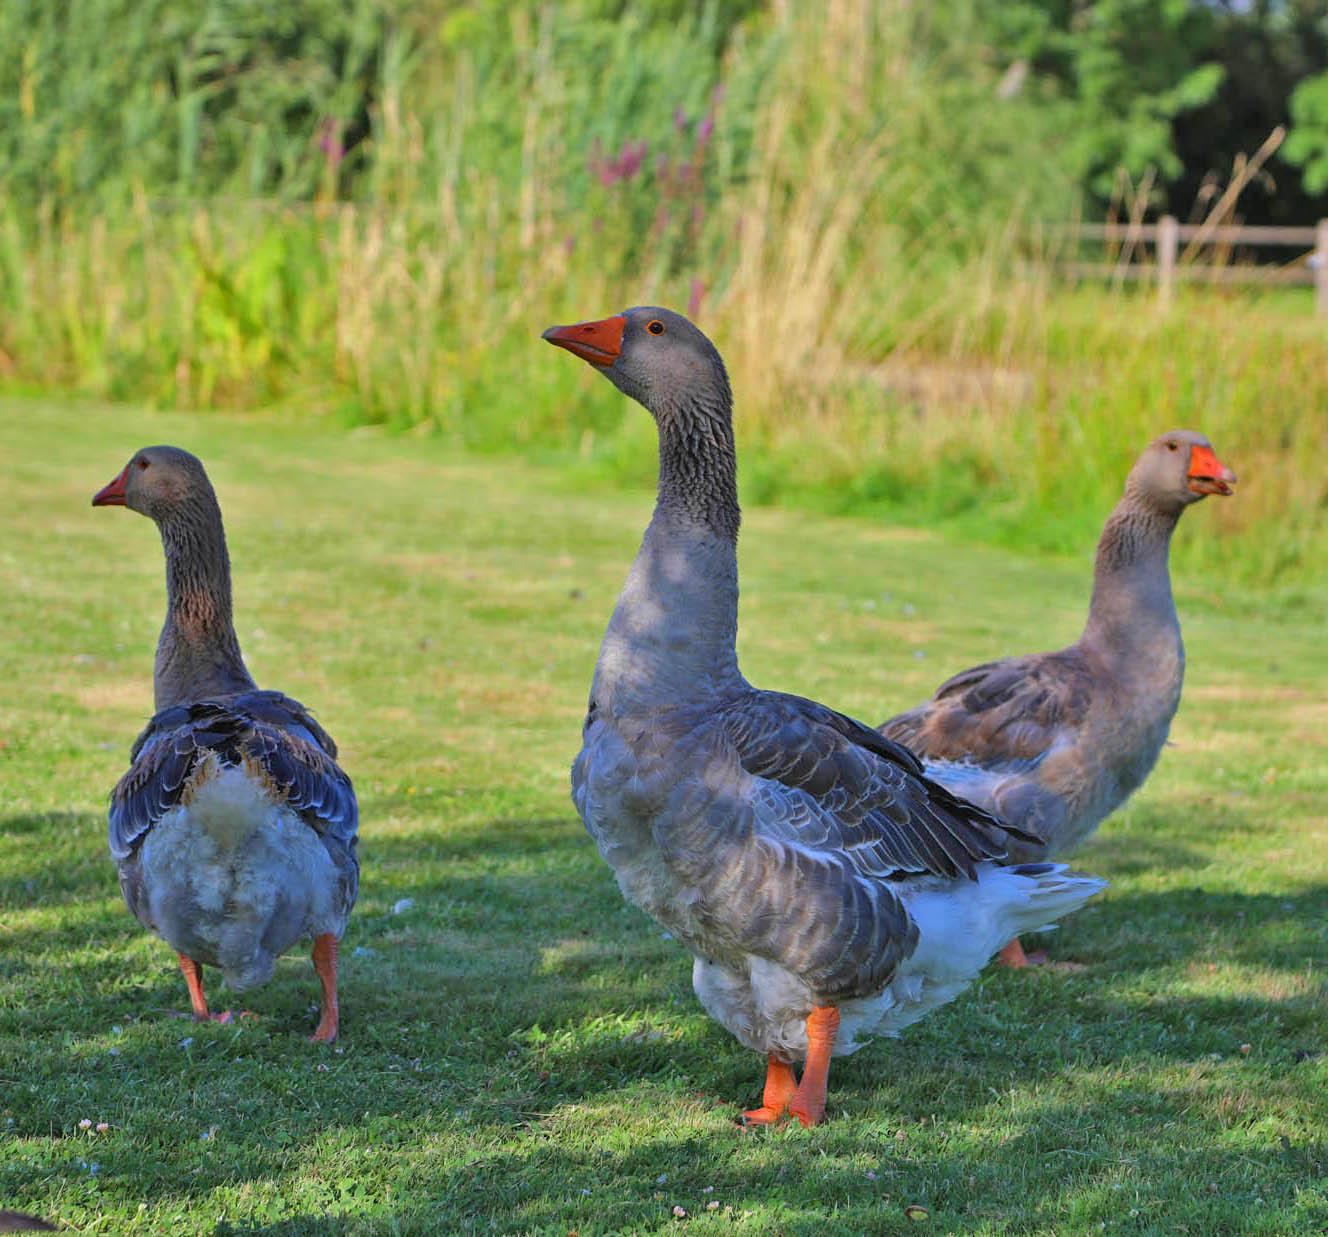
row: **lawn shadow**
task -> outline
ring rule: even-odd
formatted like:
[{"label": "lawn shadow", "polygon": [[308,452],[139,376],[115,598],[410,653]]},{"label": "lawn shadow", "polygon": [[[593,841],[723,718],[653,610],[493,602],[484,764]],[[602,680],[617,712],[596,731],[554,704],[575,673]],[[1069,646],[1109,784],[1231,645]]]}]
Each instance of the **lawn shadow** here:
[{"label": "lawn shadow", "polygon": [[[687,1130],[635,1133],[609,1153],[567,1136],[563,1115],[555,1112],[517,1147],[480,1151],[461,1165],[430,1158],[414,1164],[393,1185],[394,1207],[378,1206],[359,1215],[301,1215],[267,1225],[222,1224],[217,1236],[520,1231],[589,1233],[663,1231],[681,1219],[743,1225],[743,1231],[807,1234],[917,1231],[904,1207],[925,1206],[936,1232],[1004,1231],[1016,1215],[1018,1230],[1065,1231],[1227,1232],[1257,1214],[1260,1231],[1309,1231],[1306,1223],[1328,1221],[1328,1209],[1298,1197],[1303,1182],[1328,1167],[1328,1144],[1297,1145],[1272,1137],[1234,1157],[1223,1139],[1227,1118],[1221,1099],[1165,1090],[1147,1097],[1117,1096],[1109,1119],[1063,1098],[1034,1101],[1013,1111],[1003,1102],[989,1103],[973,1116],[989,1133],[969,1141],[944,1134],[957,1116],[942,1110],[928,1127],[900,1123],[835,1116],[814,1132],[787,1125],[774,1130],[745,1131],[716,1114],[700,1115],[688,1104]],[[1161,1118],[1181,1115],[1187,1136],[1149,1149],[1148,1182],[1136,1180],[1140,1157]],[[635,1095],[611,1095],[591,1116],[596,1123],[612,1123],[617,1108],[628,1123]],[[1141,1213],[1135,1197],[1163,1180],[1170,1194]]]},{"label": "lawn shadow", "polygon": [[[711,1143],[741,1136],[728,1122],[759,1090],[760,1061],[707,1019],[690,992],[690,959],[645,916],[625,905],[589,841],[565,818],[496,818],[467,827],[460,840],[421,828],[375,839],[366,868],[367,910],[354,916],[342,960],[343,1055],[336,1058],[303,1043],[317,991],[307,965],[283,964],[272,984],[247,999],[264,1017],[258,1029],[138,1025],[117,1065],[143,1119],[179,1122],[171,1080],[189,1069],[192,1111],[225,1110],[236,1085],[258,1097],[299,1092],[301,1104],[285,1142],[274,1145],[266,1127],[235,1135],[226,1155],[184,1174],[169,1169],[184,1202],[237,1183],[295,1174],[325,1139],[374,1121],[428,1130],[441,1119],[530,1136],[535,1150],[487,1153],[465,1168],[415,1164],[398,1188],[399,1210],[344,1221],[311,1216],[245,1232],[432,1232],[445,1216],[478,1228],[501,1188],[517,1228],[536,1228],[573,1218],[585,1231],[666,1223],[654,1200],[655,1155],[705,1161],[705,1181],[736,1208],[766,1208],[782,1231],[802,1231],[803,1195],[842,1192],[850,1224],[872,1223],[874,1203],[857,1167],[814,1168],[797,1136],[775,1135],[777,1173],[765,1180],[760,1165],[729,1169]],[[834,1066],[828,1135],[833,1146],[874,1147],[894,1078],[906,1079],[910,1109],[967,1127],[991,1118],[993,1093],[1060,1071],[1132,1071],[1234,1056],[1248,1042],[1258,1059],[1291,1066],[1323,1049],[1323,994],[1300,982],[1313,958],[1322,956],[1328,887],[1287,896],[1180,890],[1113,895],[1061,935],[1090,969],[1081,973],[988,971],[969,992],[916,1027],[898,1045],[877,1044]],[[183,985],[163,944],[163,965],[144,982],[124,980],[142,962],[80,953],[63,963],[66,1013],[78,1028],[130,1019],[141,1008],[181,1008]],[[611,1155],[556,1146],[561,1121],[618,1104],[687,1105],[708,1127]],[[901,1190],[916,1174],[1027,1172],[1028,1156],[1056,1154],[1119,1164],[1120,1148],[1048,1149],[1080,1109],[1049,1106],[1002,1146],[907,1167]],[[39,957],[92,928],[112,950],[143,932],[119,907],[94,912],[28,940]],[[62,1041],[45,1025],[36,1068],[107,1078],[104,1053],[84,1031]],[[1177,991],[1177,971],[1201,985],[1209,963],[1233,962],[1287,975],[1283,990]],[[551,1199],[531,1182],[584,1179],[598,1204],[607,1188],[628,1190],[607,1220],[577,1192]],[[35,1160],[0,1172],[0,1186],[29,1198],[52,1171]],[[24,1133],[57,1125],[61,1115],[36,1095],[14,1106]],[[140,1173],[132,1144],[100,1156],[107,1179]],[[236,1084],[240,1056],[262,1075],[262,1085]],[[1107,1187],[1079,1165],[1086,1198]],[[1064,1201],[1052,1190],[1038,1202],[1053,1210]],[[400,893],[413,901],[398,912],[388,900]],[[70,1147],[59,1171],[74,1176]]]},{"label": "lawn shadow", "polygon": [[1091,957],[1094,953],[1106,964],[1137,969],[1191,962],[1210,964],[1230,962],[1299,972],[1328,949],[1328,885],[1318,884],[1294,893],[1248,893],[1192,887],[1121,893],[1109,892],[1092,913],[1068,921],[1066,927]]}]

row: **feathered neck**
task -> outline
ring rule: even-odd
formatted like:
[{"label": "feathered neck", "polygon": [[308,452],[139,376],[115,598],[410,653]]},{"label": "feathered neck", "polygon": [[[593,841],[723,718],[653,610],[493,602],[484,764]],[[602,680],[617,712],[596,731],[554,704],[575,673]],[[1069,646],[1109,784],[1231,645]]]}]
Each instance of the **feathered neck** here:
[{"label": "feathered neck", "polygon": [[594,691],[597,705],[621,715],[640,715],[707,702],[743,683],[736,658],[738,588],[736,547],[740,521],[729,386],[721,371],[714,384],[680,402],[652,406],[659,428],[659,481],[656,507],[604,638]]},{"label": "feathered neck", "polygon": [[736,456],[732,423],[732,397],[726,373],[718,367],[711,383],[680,398],[654,400],[652,409],[659,428],[658,507],[674,516],[736,544],[741,519],[736,486]]},{"label": "feathered neck", "polygon": [[158,521],[166,560],[167,614],[157,648],[154,676],[155,708],[159,710],[214,695],[235,693],[255,686],[245,666],[233,625],[230,567],[220,509],[210,485],[177,505]]},{"label": "feathered neck", "polygon": [[1132,481],[1107,521],[1097,547],[1093,593],[1083,640],[1107,651],[1138,657],[1154,640],[1178,637],[1179,629],[1169,574],[1169,551],[1171,539],[1183,507],[1164,508],[1144,494]]}]

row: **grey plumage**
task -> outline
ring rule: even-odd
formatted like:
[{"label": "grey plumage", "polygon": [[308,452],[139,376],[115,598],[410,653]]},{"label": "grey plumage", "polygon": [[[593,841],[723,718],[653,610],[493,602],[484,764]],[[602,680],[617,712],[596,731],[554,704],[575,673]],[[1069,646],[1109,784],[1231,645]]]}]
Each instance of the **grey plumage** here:
[{"label": "grey plumage", "polygon": [[229,560],[219,504],[200,460],[176,447],[158,446],[138,451],[115,480],[95,496],[93,505],[123,505],[150,517],[159,526],[166,563],[167,609],[154,663],[155,714],[133,746],[130,767],[112,792],[107,837],[126,903],[139,921],[178,950],[197,1017],[207,1016],[198,963],[217,965],[233,988],[244,988],[266,981],[277,958],[303,936],[315,940],[314,961],[323,985],[323,1016],[315,1038],[329,1040],[337,1036],[336,943],[344,930],[358,891],[358,807],[351,781],[337,764],[334,741],[297,700],[256,687],[243,660],[233,625]]},{"label": "grey plumage", "polygon": [[[345,917],[354,905],[358,889],[358,805],[351,781],[336,763],[336,745],[302,705],[279,692],[253,690],[235,696],[174,706],[154,716],[132,746],[130,767],[112,791],[108,835],[112,858],[116,862],[126,903],[145,926],[155,931],[137,852],[150,829],[180,802],[211,756],[223,767],[248,767],[270,781],[275,797],[315,831],[340,875],[335,899]],[[200,959],[217,964],[213,956]]]},{"label": "grey plumage", "polygon": [[[889,1034],[957,994],[1018,923],[1054,920],[1102,886],[1052,869],[1004,876],[993,862],[1006,857],[1011,840],[1033,841],[926,777],[916,756],[859,722],[801,697],[753,689],[736,662],[738,507],[728,379],[715,349],[690,322],[665,310],[646,306],[600,322],[550,330],[545,337],[583,357],[654,414],[659,433],[660,475],[656,509],[604,637],[572,784],[574,802],[626,897],[663,922],[696,956],[693,984],[706,1009],[746,1044],[786,1062],[808,1049],[808,1016],[814,1007],[837,1006],[843,1018],[833,1051],[846,1054],[860,1046],[859,1035]],[[813,1103],[799,1118],[820,1119]]]},{"label": "grey plumage", "polygon": [[1093,592],[1084,632],[1075,644],[1057,651],[989,662],[959,673],[941,685],[929,701],[882,724],[879,731],[917,752],[933,777],[1042,839],[1038,844],[1016,843],[1011,855],[1024,861],[1067,854],[1142,784],[1157,761],[1180,700],[1185,657],[1168,567],[1170,540],[1183,511],[1207,493],[1229,493],[1235,477],[1219,465],[1206,438],[1192,431],[1171,431],[1149,446],[1130,473],[1122,498],[1106,522],[1096,553]]}]

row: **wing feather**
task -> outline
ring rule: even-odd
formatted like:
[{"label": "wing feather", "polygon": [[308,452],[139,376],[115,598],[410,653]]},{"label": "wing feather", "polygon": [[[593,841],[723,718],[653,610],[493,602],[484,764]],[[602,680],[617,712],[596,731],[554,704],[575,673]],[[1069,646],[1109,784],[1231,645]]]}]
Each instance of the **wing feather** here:
[{"label": "wing feather", "polygon": [[760,831],[809,850],[842,853],[860,875],[879,878],[908,873],[972,877],[978,862],[1004,857],[1011,836],[1021,834],[926,777],[917,756],[893,740],[844,715],[800,697],[770,692],[752,692],[721,711],[721,722],[743,771],[760,780],[754,792]]},{"label": "wing feather", "polygon": [[303,706],[280,693],[255,691],[164,710],[151,720],[132,748],[131,766],[112,792],[109,816],[109,848],[117,862],[125,860],[139,845],[156,822],[178,803],[199,762],[212,753],[231,765],[249,760],[261,766],[293,811],[321,834],[342,843],[353,852],[358,830],[358,809],[352,783],[336,762],[336,746]]},{"label": "wing feather", "polygon": [[1040,760],[1056,745],[1066,740],[1084,721],[1092,699],[1092,671],[1082,650],[1074,646],[1059,652],[986,663],[962,672],[941,685],[930,701],[881,724],[880,734],[905,744],[926,761],[968,761],[989,767],[1012,767]]}]

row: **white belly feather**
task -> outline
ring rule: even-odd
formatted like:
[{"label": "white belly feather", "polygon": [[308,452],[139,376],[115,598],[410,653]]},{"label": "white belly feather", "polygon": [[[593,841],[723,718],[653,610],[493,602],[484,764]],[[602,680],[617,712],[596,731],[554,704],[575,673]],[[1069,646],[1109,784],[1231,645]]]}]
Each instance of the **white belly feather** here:
[{"label": "white belly feather", "polygon": [[275,799],[260,777],[245,768],[221,765],[214,759],[200,771],[185,801],[165,814],[150,831],[141,850],[142,871],[154,929],[178,951],[222,968],[228,986],[241,990],[267,981],[277,958],[303,937],[344,931],[346,914],[337,895],[339,879],[334,863],[315,831]]},{"label": "white belly feather", "polygon": [[[1076,909],[1107,885],[1105,881],[1072,873],[1062,865],[1041,865],[1048,870],[1029,876],[1014,868],[983,864],[975,881],[930,877],[898,882],[896,889],[919,930],[919,944],[880,993],[839,1003],[840,1022],[833,1055],[849,1055],[874,1036],[893,1037],[935,1008],[956,998],[973,980],[996,951],[1015,936],[1052,925],[1055,920]],[[794,974],[768,959],[749,956],[745,973],[696,957],[693,974],[694,990],[708,1013],[751,1049],[795,1060],[806,1054],[806,1019],[813,1005],[812,991]]]}]

